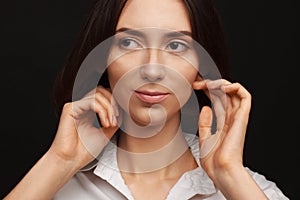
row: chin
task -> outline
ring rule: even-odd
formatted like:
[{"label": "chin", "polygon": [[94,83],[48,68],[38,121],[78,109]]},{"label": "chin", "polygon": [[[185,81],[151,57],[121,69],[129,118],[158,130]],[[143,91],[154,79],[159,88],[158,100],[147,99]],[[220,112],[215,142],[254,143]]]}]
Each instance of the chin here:
[{"label": "chin", "polygon": [[130,109],[130,116],[134,123],[140,126],[146,126],[150,125],[151,121],[151,116],[149,114],[151,107],[146,107],[142,108],[138,108]]},{"label": "chin", "polygon": [[142,126],[155,126],[162,125],[166,122],[168,117],[168,113],[165,108],[161,105],[159,104],[155,104],[150,107],[138,107],[138,108],[134,106],[134,108],[130,109],[130,116],[131,118],[137,125]]}]

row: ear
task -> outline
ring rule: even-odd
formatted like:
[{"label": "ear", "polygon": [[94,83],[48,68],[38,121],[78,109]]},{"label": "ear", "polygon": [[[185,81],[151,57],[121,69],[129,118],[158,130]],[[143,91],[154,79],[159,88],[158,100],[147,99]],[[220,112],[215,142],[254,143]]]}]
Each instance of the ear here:
[{"label": "ear", "polygon": [[194,82],[200,82],[204,80],[200,74],[198,73]]},{"label": "ear", "polygon": [[197,75],[192,85],[193,89],[200,90],[200,89],[204,89],[206,86],[205,82],[203,78],[200,74],[197,74]]}]

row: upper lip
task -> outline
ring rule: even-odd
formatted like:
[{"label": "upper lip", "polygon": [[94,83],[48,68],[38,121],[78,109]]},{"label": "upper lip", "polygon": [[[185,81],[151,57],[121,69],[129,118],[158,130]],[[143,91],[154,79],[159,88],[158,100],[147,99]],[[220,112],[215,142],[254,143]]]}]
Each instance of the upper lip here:
[{"label": "upper lip", "polygon": [[170,94],[167,92],[156,91],[142,90],[135,90],[135,92],[140,93],[146,95],[152,96],[165,95]]}]

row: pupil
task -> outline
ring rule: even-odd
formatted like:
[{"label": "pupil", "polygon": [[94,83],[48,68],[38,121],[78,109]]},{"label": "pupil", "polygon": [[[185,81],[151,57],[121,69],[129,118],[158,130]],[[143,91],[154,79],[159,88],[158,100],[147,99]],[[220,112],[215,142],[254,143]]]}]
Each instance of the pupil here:
[{"label": "pupil", "polygon": [[174,42],[170,44],[171,49],[177,49],[179,45],[179,43],[175,42]]},{"label": "pupil", "polygon": [[130,40],[127,39],[123,41],[122,44],[124,46],[129,46],[130,44]]}]

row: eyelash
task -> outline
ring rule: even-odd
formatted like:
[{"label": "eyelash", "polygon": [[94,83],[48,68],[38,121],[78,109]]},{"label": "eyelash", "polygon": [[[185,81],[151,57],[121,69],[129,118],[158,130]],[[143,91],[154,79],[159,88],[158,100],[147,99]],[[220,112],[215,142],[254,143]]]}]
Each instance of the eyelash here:
[{"label": "eyelash", "polygon": [[[177,53],[183,52],[187,50],[188,48],[189,50],[189,46],[183,42],[179,41],[172,41],[166,46],[168,47],[166,47],[168,51],[171,51]],[[168,49],[172,44],[176,44],[175,43],[180,46],[184,48],[183,50],[171,50],[173,49],[169,50]]]},{"label": "eyelash", "polygon": [[[141,49],[145,47],[139,42],[135,39],[131,38],[122,38],[124,39],[120,39],[118,44],[119,44],[119,48],[132,50]],[[175,40],[170,42],[169,42],[165,48],[168,52],[178,53],[186,51],[190,47],[184,42]],[[171,45],[175,43],[180,46],[184,48],[180,50],[177,50],[171,49]],[[128,42],[132,43],[133,42],[135,46],[133,47],[128,47],[130,44],[128,46],[124,46],[124,42]]]},{"label": "eyelash", "polygon": [[[119,47],[123,49],[140,49],[144,47],[139,43],[139,42],[132,38],[122,38],[124,39],[120,39],[119,43]],[[124,42],[127,42],[126,41],[133,42],[138,46],[140,47],[128,47],[124,46]]]}]

